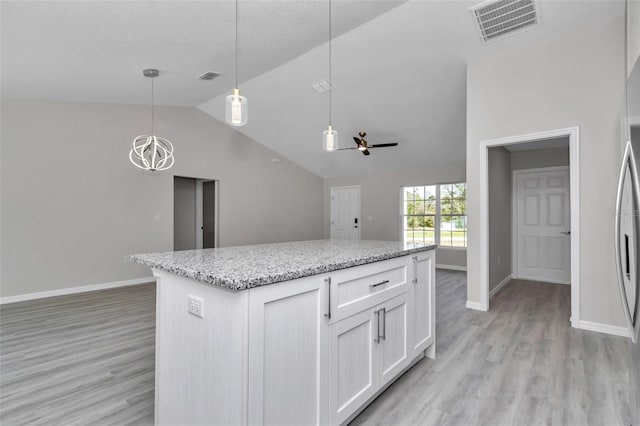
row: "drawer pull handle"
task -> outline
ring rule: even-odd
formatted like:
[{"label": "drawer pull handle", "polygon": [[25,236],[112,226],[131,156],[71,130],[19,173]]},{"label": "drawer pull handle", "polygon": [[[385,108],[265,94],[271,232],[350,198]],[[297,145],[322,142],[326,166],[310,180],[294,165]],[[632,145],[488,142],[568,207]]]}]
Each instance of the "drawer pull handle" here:
[{"label": "drawer pull handle", "polygon": [[389,283],[389,280],[385,280],[375,284],[371,284],[370,283],[369,288],[375,288],[375,287]]}]

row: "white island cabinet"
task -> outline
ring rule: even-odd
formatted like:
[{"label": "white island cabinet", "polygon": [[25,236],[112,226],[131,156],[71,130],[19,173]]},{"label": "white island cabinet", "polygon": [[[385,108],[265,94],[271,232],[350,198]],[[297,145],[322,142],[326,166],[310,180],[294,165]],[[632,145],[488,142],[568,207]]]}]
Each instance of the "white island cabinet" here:
[{"label": "white island cabinet", "polygon": [[315,241],[132,256],[132,260],[151,266],[157,279],[156,388],[156,425],[336,425],[348,422],[410,366],[424,356],[435,357],[435,246],[406,249],[398,242],[321,240]]}]

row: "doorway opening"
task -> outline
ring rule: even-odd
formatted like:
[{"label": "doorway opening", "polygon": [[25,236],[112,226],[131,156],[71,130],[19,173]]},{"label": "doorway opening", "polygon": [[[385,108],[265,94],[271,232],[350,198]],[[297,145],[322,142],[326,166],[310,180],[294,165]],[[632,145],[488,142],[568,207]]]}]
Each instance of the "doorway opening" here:
[{"label": "doorway opening", "polygon": [[213,248],[217,247],[218,234],[217,229],[217,193],[217,180],[174,176],[174,251]]},{"label": "doorway opening", "polygon": [[578,127],[550,131],[482,141],[480,152],[480,243],[480,280],[481,300],[479,304],[468,303],[467,307],[482,310],[489,310],[490,298],[513,278],[532,279],[538,281],[571,284],[571,325],[579,328],[579,181],[578,154],[579,136]]}]

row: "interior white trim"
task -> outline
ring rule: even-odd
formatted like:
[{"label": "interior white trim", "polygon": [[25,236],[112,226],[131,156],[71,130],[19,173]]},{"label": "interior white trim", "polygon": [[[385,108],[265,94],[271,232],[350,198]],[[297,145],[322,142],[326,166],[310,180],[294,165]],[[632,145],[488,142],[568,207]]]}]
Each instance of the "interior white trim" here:
[{"label": "interior white trim", "polygon": [[467,271],[467,267],[465,266],[454,265],[440,264],[436,264],[436,268],[438,269],[442,269],[458,271]]},{"label": "interior white trim", "polygon": [[25,301],[50,297],[74,294],[114,288],[141,284],[155,282],[156,278],[152,276],[134,279],[81,286],[55,290],[18,295],[3,297],[0,298],[0,305]]},{"label": "interior white trim", "polygon": [[574,325],[572,320],[572,326],[585,330],[592,331],[609,334],[617,336],[626,337],[630,338],[631,336],[628,327],[615,326],[611,325],[588,321],[580,321],[577,327]]},{"label": "interior white trim", "polygon": [[467,301],[465,306],[466,306],[467,309],[470,309],[482,311],[486,311],[486,309],[483,309],[483,308],[482,304],[478,302],[468,301]]},{"label": "interior white trim", "polygon": [[[518,253],[517,246],[518,242],[517,235],[518,228],[517,213],[517,176],[521,174],[550,171],[562,171],[566,170],[570,172],[570,166],[553,166],[551,167],[525,169],[512,170],[512,192],[511,196],[512,200],[511,207],[512,227],[511,242],[512,240],[511,253],[512,278],[529,279],[528,277],[519,275],[518,264]],[[562,284],[571,284],[568,282],[564,282],[544,281],[547,282],[552,282]],[[531,278],[532,280],[536,280],[535,278]],[[571,187],[569,192],[571,193]]]},{"label": "interior white trim", "polygon": [[490,299],[492,297],[513,279],[513,275],[509,274],[495,287],[490,291],[489,295]]},{"label": "interior white trim", "polygon": [[570,180],[571,228],[571,322],[573,327],[577,327],[580,323],[580,246],[579,185],[579,127],[566,128],[480,141],[479,161],[480,169],[480,288],[481,296],[480,307],[485,311],[489,309],[489,276],[488,259],[489,245],[488,162],[488,148],[528,142],[534,142],[547,139],[562,137],[569,137],[570,165]]}]

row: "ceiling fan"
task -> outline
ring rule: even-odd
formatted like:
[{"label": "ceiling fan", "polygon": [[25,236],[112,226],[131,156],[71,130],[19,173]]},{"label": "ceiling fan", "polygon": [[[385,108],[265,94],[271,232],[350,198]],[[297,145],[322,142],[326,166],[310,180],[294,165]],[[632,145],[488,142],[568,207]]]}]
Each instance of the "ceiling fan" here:
[{"label": "ceiling fan", "polygon": [[350,150],[357,149],[367,156],[370,155],[369,149],[373,148],[390,147],[397,146],[399,143],[389,143],[381,144],[369,145],[367,141],[365,140],[366,132],[363,131],[359,132],[359,137],[353,137],[357,147],[347,148],[342,148],[337,150]]}]

